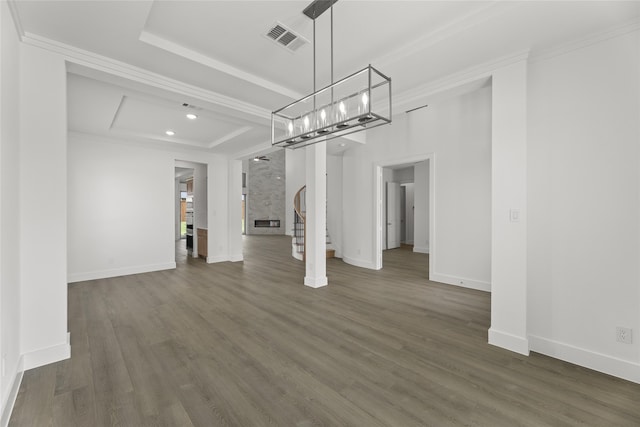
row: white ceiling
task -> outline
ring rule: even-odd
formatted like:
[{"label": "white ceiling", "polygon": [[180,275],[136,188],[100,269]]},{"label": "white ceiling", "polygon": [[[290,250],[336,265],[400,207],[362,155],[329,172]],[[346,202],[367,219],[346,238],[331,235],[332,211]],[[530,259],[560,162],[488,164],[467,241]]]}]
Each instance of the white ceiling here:
[{"label": "white ceiling", "polygon": [[[312,41],[312,22],[301,12],[311,1],[60,1],[12,1],[12,8],[24,33],[23,40],[56,47],[77,57],[88,53],[91,60],[69,66],[69,130],[244,157],[270,148],[269,112],[313,91],[313,61],[311,43],[292,53],[263,36],[277,21]],[[335,78],[340,78],[370,63],[392,78],[396,113],[414,106],[396,100],[409,99],[412,91],[487,62],[529,50],[532,54],[640,20],[640,2],[632,1],[372,1],[340,0],[334,7],[334,48]],[[318,88],[329,83],[329,16],[328,12],[317,19]],[[199,118],[193,122],[184,117],[187,110],[196,110]],[[177,132],[171,138],[164,133],[169,127]],[[340,141],[334,142],[333,150],[339,150]]]}]

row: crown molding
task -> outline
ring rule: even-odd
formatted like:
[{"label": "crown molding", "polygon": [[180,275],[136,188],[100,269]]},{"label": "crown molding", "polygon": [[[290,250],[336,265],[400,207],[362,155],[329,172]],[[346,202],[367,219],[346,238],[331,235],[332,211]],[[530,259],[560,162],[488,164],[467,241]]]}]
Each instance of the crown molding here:
[{"label": "crown molding", "polygon": [[407,57],[415,55],[421,51],[468,30],[490,19],[514,8],[521,6],[516,2],[506,2],[502,0],[496,0],[474,11],[460,17],[454,20],[448,24],[426,33],[415,40],[392,52],[379,58],[375,61],[376,67],[383,68],[399,61]]},{"label": "crown molding", "polygon": [[396,115],[405,111],[407,107],[424,101],[424,98],[481,79],[489,78],[495,70],[518,62],[527,60],[529,56],[529,50],[516,52],[466,69],[443,78],[422,85],[412,90],[406,91],[394,97],[395,101],[393,106]]},{"label": "crown molding", "polygon": [[22,24],[17,4],[17,0],[6,0],[17,34],[20,41],[24,41],[23,40],[25,33]]},{"label": "crown molding", "polygon": [[238,78],[250,83],[279,94],[287,96],[293,100],[302,98],[304,95],[285,87],[217,60],[154,34],[143,30],[140,35],[139,40],[152,46],[166,51],[175,55],[179,56],[234,77]]},{"label": "crown molding", "polygon": [[640,20],[635,19],[620,25],[567,42],[550,48],[532,52],[530,58],[530,62],[535,62],[542,61],[562,55],[614,38],[625,35],[632,32],[640,30]]},{"label": "crown molding", "polygon": [[229,141],[253,129],[252,127],[248,126],[244,126],[240,128],[223,136],[220,138],[210,143],[207,147],[211,149],[219,145]]},{"label": "crown molding", "polygon": [[120,61],[40,36],[26,32],[22,40],[25,44],[44,49],[61,55],[68,61],[144,84],[201,100],[249,115],[258,123],[265,125],[270,125],[271,111],[237,99],[179,81]]}]

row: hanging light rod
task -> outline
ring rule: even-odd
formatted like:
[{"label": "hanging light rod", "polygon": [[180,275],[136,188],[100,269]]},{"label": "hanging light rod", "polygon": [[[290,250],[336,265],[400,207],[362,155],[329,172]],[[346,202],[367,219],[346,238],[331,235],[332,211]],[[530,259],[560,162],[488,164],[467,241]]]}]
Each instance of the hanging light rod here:
[{"label": "hanging light rod", "polygon": [[[302,12],[313,21],[314,34],[313,71],[313,93],[271,113],[271,145],[295,149],[346,135],[390,123],[392,119],[391,102],[391,79],[370,65],[338,81],[333,81],[333,5],[338,0],[315,0]],[[315,30],[316,18],[331,8],[331,84],[316,91]]]},{"label": "hanging light rod", "polygon": [[310,4],[303,10],[303,14],[304,14],[313,20],[320,16],[334,4],[339,0],[315,0]]}]

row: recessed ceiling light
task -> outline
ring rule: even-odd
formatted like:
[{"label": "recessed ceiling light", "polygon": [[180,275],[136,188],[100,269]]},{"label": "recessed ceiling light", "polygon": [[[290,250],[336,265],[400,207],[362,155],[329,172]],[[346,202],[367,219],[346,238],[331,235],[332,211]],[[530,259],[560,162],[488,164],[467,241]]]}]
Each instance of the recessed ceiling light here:
[{"label": "recessed ceiling light", "polygon": [[340,147],[343,147],[347,144],[344,143],[340,143]]},{"label": "recessed ceiling light", "polygon": [[188,113],[187,115],[186,113],[186,117],[191,120],[195,120],[198,116],[197,115],[192,113]]},{"label": "recessed ceiling light", "polygon": [[165,135],[171,136],[175,135],[175,132],[171,130],[167,130],[165,133],[167,134]]}]

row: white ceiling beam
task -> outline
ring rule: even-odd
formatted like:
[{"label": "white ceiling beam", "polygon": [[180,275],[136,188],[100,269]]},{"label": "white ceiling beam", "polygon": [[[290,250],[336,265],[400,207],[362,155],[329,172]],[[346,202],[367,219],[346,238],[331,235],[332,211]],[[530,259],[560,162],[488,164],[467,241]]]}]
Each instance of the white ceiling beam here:
[{"label": "white ceiling beam", "polygon": [[176,43],[149,32],[143,30],[139,36],[139,40],[150,45],[173,54],[179,56],[234,77],[242,79],[249,83],[259,86],[276,93],[287,96],[293,100],[302,98],[304,95],[285,87],[220,61]]}]

